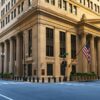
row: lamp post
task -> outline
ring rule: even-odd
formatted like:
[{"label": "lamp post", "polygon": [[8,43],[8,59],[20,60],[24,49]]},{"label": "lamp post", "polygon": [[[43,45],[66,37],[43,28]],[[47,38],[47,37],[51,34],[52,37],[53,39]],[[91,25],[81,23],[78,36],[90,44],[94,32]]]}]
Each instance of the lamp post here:
[{"label": "lamp post", "polygon": [[1,76],[3,80],[4,67],[4,55],[5,55],[2,51],[1,55],[2,61],[2,75]]}]

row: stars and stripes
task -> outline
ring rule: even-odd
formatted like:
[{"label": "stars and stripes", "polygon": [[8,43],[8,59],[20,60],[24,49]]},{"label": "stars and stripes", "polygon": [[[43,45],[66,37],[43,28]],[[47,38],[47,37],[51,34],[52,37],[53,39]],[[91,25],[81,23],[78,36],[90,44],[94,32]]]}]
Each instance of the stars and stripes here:
[{"label": "stars and stripes", "polygon": [[83,54],[84,54],[88,61],[89,64],[91,61],[91,59],[90,48],[88,44],[86,44],[82,49]]}]

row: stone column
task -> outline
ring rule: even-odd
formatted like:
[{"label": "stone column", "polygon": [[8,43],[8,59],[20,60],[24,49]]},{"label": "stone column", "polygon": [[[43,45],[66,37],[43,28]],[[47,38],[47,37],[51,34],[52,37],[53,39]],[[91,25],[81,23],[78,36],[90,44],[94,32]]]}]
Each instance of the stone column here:
[{"label": "stone column", "polygon": [[[77,57],[78,60],[76,70],[77,72],[81,72],[82,73],[83,72],[82,69],[83,71],[82,66],[82,53],[81,51]],[[76,42],[77,54],[79,52],[82,47],[81,43],[81,39],[79,35],[78,34],[76,38]]]},{"label": "stone column", "polygon": [[91,72],[95,72],[95,57],[94,44],[94,36],[92,35],[90,40],[90,44],[91,54]]},{"label": "stone column", "polygon": [[[87,67],[88,62],[87,59],[83,53],[82,51],[82,56],[81,61],[82,65],[83,73],[87,73],[88,70]],[[81,45],[82,47],[80,49],[84,46],[86,45],[86,33],[85,33],[83,35],[82,33],[82,38],[81,42],[82,40]]]},{"label": "stone column", "polygon": [[67,81],[70,81],[70,75],[72,70],[71,57],[71,36],[70,32],[67,32],[66,35],[66,52],[68,53],[67,58],[67,65],[65,70],[65,74],[67,78]]},{"label": "stone column", "polygon": [[97,58],[98,62],[97,60],[97,65],[98,69],[97,67],[99,78],[100,76],[100,39],[99,37],[97,44],[97,51],[98,51],[97,55],[98,53]]},{"label": "stone column", "polygon": [[2,73],[2,54],[1,56],[2,52],[2,45],[0,43],[0,73]]},{"label": "stone column", "polygon": [[59,30],[55,28],[54,31],[54,55],[55,59],[54,68],[52,69],[54,69],[53,73],[54,71],[54,76],[57,77],[61,76],[60,75],[60,60],[59,56],[60,52],[60,45],[59,34]]},{"label": "stone column", "polygon": [[[32,38],[33,36],[32,42],[33,48],[32,46],[33,50],[33,54],[34,62],[32,63],[36,63],[34,65],[34,67],[37,67],[37,74],[39,78],[41,75],[41,70],[44,69],[45,71],[45,76],[46,74],[46,30],[45,32],[46,28],[45,25],[38,24],[38,27],[37,26],[36,24],[33,28]],[[37,34],[37,30],[35,32],[34,29],[36,29],[38,28],[38,32]],[[38,55],[38,59],[37,57]],[[38,68],[37,66],[38,64]]]},{"label": "stone column", "polygon": [[13,46],[13,40],[14,39],[10,38],[10,61],[9,72],[12,73],[13,73],[14,69],[13,71],[14,63],[14,57],[13,53],[14,55]]},{"label": "stone column", "polygon": [[70,32],[67,32],[66,35],[66,52],[68,53],[67,58],[67,64],[68,66],[71,62],[71,36]]},{"label": "stone column", "polygon": [[20,36],[18,34],[16,37],[16,76],[20,76],[20,66],[21,68],[20,63],[21,59],[20,54]]},{"label": "stone column", "polygon": [[7,60],[7,42],[5,40],[4,45],[4,73],[7,73],[7,66],[8,68],[7,62],[8,58]]}]

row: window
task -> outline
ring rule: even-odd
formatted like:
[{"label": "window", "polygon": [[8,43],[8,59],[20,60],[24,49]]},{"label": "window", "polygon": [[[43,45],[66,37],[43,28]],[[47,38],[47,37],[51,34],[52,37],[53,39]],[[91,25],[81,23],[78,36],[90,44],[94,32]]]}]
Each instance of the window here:
[{"label": "window", "polygon": [[91,1],[87,0],[88,8],[90,7],[90,2]]},{"label": "window", "polygon": [[92,10],[93,8],[93,2],[90,2],[90,6]]},{"label": "window", "polygon": [[11,18],[13,21],[13,10],[11,13]]},{"label": "window", "polygon": [[60,65],[60,73],[61,75],[65,75],[65,68],[61,63]]},{"label": "window", "polygon": [[54,43],[54,38],[53,34],[54,30],[50,28],[46,28],[46,56],[54,56],[54,46],[53,41]]},{"label": "window", "polygon": [[18,7],[18,14],[20,14],[20,4]]},{"label": "window", "polygon": [[31,6],[32,4],[32,0],[28,0],[28,6]]},{"label": "window", "polygon": [[16,16],[16,9],[14,9],[14,19]]},{"label": "window", "polygon": [[6,25],[8,22],[8,18],[6,16]]},{"label": "window", "polygon": [[63,6],[64,10],[67,10],[67,2],[64,0],[63,1]]},{"label": "window", "polygon": [[98,5],[97,8],[98,13],[100,13],[100,7]]},{"label": "window", "polygon": [[97,5],[95,4],[94,3],[95,11],[97,11]]},{"label": "window", "polygon": [[29,57],[33,56],[32,55],[32,30],[31,28],[28,32],[28,41],[29,45],[28,43],[28,49]]},{"label": "window", "polygon": [[8,10],[10,10],[10,1],[8,4]]},{"label": "window", "polygon": [[10,15],[8,15],[8,24],[10,21]]},{"label": "window", "polygon": [[6,13],[8,10],[8,6],[6,4]]},{"label": "window", "polygon": [[72,4],[69,4],[69,10],[72,14],[73,12]]},{"label": "window", "polygon": [[47,74],[48,76],[53,75],[53,64],[47,64]]},{"label": "window", "polygon": [[21,7],[21,11],[23,11],[24,7],[24,2],[22,2]]},{"label": "window", "polygon": [[49,0],[45,0],[45,2],[49,3]]},{"label": "window", "polygon": [[75,6],[73,6],[73,14],[77,15],[77,7]]},{"label": "window", "polygon": [[60,54],[62,58],[62,54],[63,56],[66,52],[66,37],[65,32],[60,31],[60,38],[59,36],[60,40]]},{"label": "window", "polygon": [[62,1],[60,0],[58,0],[58,8],[62,8]]},{"label": "window", "polygon": [[32,76],[32,64],[28,64],[28,76]]},{"label": "window", "polygon": [[51,4],[54,5],[55,5],[55,0],[51,0]]},{"label": "window", "polygon": [[76,36],[75,35],[71,35],[71,57],[72,59],[76,59]]},{"label": "window", "polygon": [[43,68],[41,71],[41,75],[45,75],[45,70]]}]

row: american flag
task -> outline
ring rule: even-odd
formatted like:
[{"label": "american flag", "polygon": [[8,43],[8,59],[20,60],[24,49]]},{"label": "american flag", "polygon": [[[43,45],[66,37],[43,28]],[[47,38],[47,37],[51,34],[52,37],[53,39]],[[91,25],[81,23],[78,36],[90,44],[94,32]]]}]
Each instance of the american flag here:
[{"label": "american flag", "polygon": [[91,64],[91,59],[90,48],[88,44],[87,44],[83,47],[82,51],[86,58],[87,58],[89,64],[90,62]]}]

